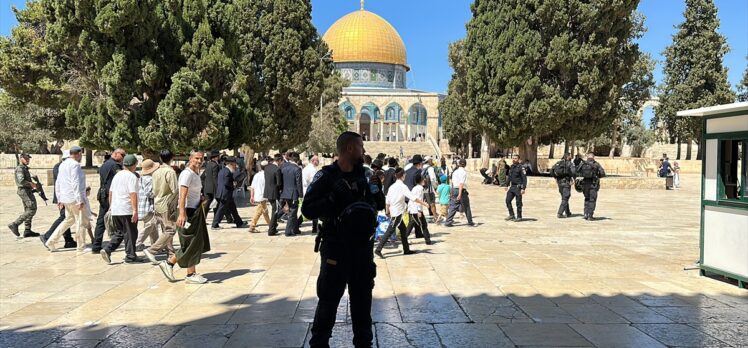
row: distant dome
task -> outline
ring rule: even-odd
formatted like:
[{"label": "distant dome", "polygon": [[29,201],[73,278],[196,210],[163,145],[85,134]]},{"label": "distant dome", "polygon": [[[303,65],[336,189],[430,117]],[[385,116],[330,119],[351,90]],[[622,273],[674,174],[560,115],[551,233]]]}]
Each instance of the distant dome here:
[{"label": "distant dome", "polygon": [[335,63],[354,62],[368,62],[401,65],[408,71],[405,46],[400,36],[393,26],[383,18],[371,12],[362,9],[346,15],[338,20],[328,29],[323,38],[332,52],[332,58]]}]

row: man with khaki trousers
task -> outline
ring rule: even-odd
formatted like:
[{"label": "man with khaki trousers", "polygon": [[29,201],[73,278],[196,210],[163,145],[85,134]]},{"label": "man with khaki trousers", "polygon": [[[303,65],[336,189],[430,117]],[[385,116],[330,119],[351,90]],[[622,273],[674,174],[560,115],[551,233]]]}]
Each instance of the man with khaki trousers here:
[{"label": "man with khaki trousers", "polygon": [[166,248],[168,252],[168,257],[174,255],[173,238],[175,234],[177,205],[179,188],[177,174],[171,166],[173,155],[170,150],[162,150],[160,153],[161,164],[158,168],[152,175],[152,180],[154,200],[154,210],[156,222],[162,233],[159,234],[158,240],[148,248],[143,252],[152,264],[159,264],[154,255]]},{"label": "man with khaki trousers", "polygon": [[78,245],[84,245],[85,241],[84,236],[86,232],[82,228],[83,211],[85,206],[86,194],[86,179],[81,167],[82,149],[77,146],[73,146],[70,150],[70,157],[64,161],[60,166],[57,180],[55,184],[55,190],[58,201],[58,208],[65,209],[65,219],[54,231],[45,244],[48,250],[52,252],[58,251],[54,244],[61,238],[62,233],[74,225],[76,226],[76,238],[79,242]]}]

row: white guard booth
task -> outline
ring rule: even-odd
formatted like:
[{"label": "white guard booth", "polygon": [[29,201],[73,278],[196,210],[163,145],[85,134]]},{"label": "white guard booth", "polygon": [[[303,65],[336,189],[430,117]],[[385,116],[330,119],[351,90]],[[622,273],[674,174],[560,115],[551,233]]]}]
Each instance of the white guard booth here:
[{"label": "white guard booth", "polygon": [[746,187],[748,155],[748,102],[743,102],[682,111],[677,112],[677,116],[702,118],[704,144],[702,167],[700,253],[700,264],[701,274],[713,273],[737,280],[739,286],[744,289],[748,284],[748,191]]}]

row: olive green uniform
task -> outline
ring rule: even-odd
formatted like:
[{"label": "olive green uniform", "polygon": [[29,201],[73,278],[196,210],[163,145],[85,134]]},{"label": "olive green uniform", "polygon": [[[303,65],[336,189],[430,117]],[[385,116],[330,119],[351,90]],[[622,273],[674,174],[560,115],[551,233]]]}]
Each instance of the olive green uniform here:
[{"label": "olive green uniform", "polygon": [[37,206],[35,197],[32,190],[32,179],[27,165],[19,164],[15,170],[15,180],[17,188],[17,193],[23,202],[24,211],[13,223],[13,225],[18,226],[25,223],[25,232],[31,232],[32,220],[37,211]]}]

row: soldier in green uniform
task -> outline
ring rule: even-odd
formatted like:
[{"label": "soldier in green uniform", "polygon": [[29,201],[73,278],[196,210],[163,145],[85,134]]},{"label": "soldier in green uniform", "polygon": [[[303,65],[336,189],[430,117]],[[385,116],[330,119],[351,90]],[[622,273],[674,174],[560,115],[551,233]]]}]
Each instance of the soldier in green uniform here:
[{"label": "soldier in green uniform", "polygon": [[33,190],[37,188],[35,183],[32,182],[32,178],[28,167],[31,157],[29,154],[23,153],[19,156],[21,162],[15,169],[15,180],[17,187],[17,193],[23,202],[24,211],[15,221],[7,226],[16,237],[21,237],[18,228],[21,224],[25,224],[25,228],[23,237],[38,237],[39,234],[31,231],[32,220],[37,210],[36,200],[33,194]]}]

